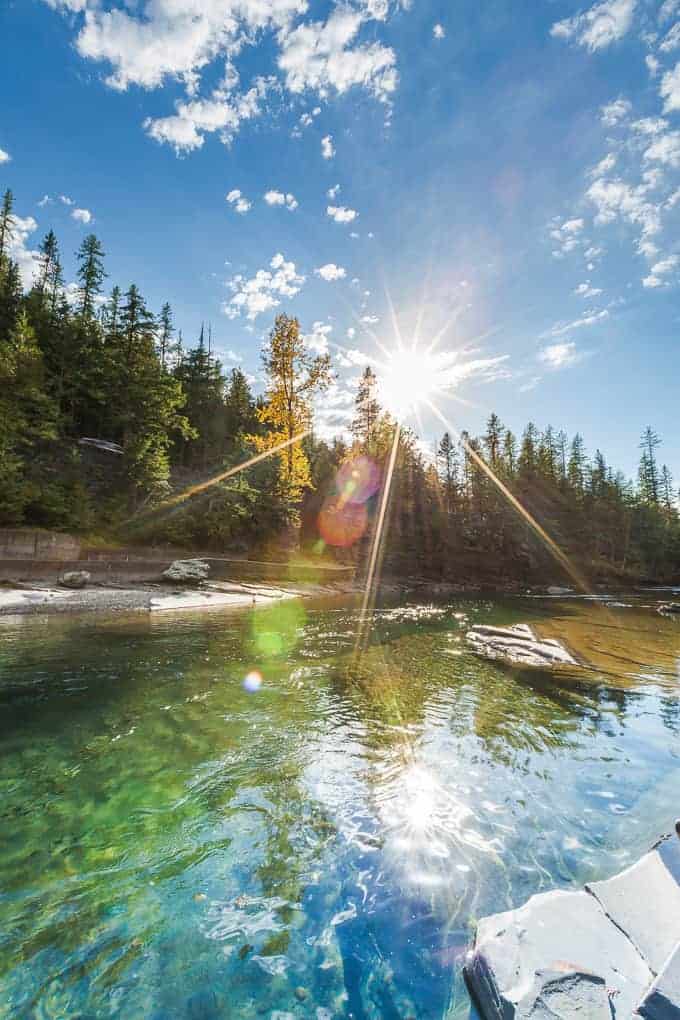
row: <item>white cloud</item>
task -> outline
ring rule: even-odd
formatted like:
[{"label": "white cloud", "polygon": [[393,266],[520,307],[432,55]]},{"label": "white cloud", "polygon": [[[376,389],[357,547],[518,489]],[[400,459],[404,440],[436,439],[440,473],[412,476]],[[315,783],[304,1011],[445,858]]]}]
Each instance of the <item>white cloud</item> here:
[{"label": "white cloud", "polygon": [[597,209],[595,220],[596,224],[608,224],[620,218],[641,227],[644,235],[650,235],[658,232],[660,228],[660,217],[658,207],[647,200],[645,186],[636,188],[619,179],[611,180],[601,178],[594,181],[587,192],[587,196]]},{"label": "white cloud", "polygon": [[433,35],[435,39],[440,40],[444,38],[446,33],[444,27],[440,23],[436,23],[433,27]]},{"label": "white cloud", "polygon": [[366,326],[370,326],[378,324],[380,320],[379,317],[372,315],[366,315],[360,318],[360,322]]},{"label": "white cloud", "polygon": [[680,200],[680,187],[677,187],[671,194],[668,198],[665,203],[667,208],[673,208]]},{"label": "white cloud", "polygon": [[665,282],[663,278],[672,272],[676,267],[678,263],[678,257],[674,254],[659,261],[652,266],[649,275],[642,279],[642,283],[645,288],[656,288],[662,286]]},{"label": "white cloud", "polygon": [[329,199],[335,200],[341,188],[339,183],[328,189],[326,194]]},{"label": "white cloud", "polygon": [[645,57],[645,62],[651,76],[654,77],[658,74],[660,66],[659,60],[651,54],[647,54]]},{"label": "white cloud", "polygon": [[327,282],[331,282],[346,278],[346,271],[344,267],[339,266],[334,263],[329,263],[315,269],[315,273]]},{"label": "white cloud", "polygon": [[342,94],[353,86],[362,86],[381,100],[387,99],[397,86],[396,56],[392,49],[376,42],[357,44],[350,47],[367,17],[367,13],[339,5],[334,9],[326,22],[312,22],[301,25],[291,31],[280,34],[282,46],[277,66],[284,72],[287,89],[296,94],[311,88],[323,95],[330,88]]},{"label": "white cloud", "polygon": [[22,281],[25,288],[29,288],[37,277],[39,252],[27,248],[28,237],[36,231],[38,225],[35,219],[30,216],[23,218],[15,214],[13,216],[12,235],[8,247],[8,252],[11,259],[18,263]]},{"label": "white cloud", "polygon": [[615,100],[601,107],[601,120],[604,125],[608,127],[614,127],[629,114],[632,108],[630,101],[624,98],[620,97]]},{"label": "white cloud", "polygon": [[676,168],[680,166],[680,131],[670,131],[657,137],[648,148],[644,151],[644,159],[650,161],[655,161]]},{"label": "white cloud", "polygon": [[329,324],[319,321],[313,322],[312,333],[303,335],[302,339],[307,349],[316,354],[323,355],[327,354],[329,349],[328,339],[333,327]]},{"label": "white cloud", "polygon": [[665,119],[658,117],[645,117],[634,121],[631,125],[631,129],[635,132],[642,135],[653,136],[663,132],[668,127],[668,123]]},{"label": "white cloud", "polygon": [[583,316],[571,322],[563,323],[559,323],[552,327],[544,337],[548,336],[556,338],[563,336],[577,329],[591,326],[609,318],[609,311],[606,309],[599,311],[590,310]]},{"label": "white cloud", "polygon": [[558,219],[552,221],[553,227],[550,232],[550,236],[559,246],[557,250],[552,253],[555,257],[561,257],[579,246],[581,242],[580,234],[582,233],[585,224],[583,218],[572,218],[560,224]]},{"label": "white cloud", "polygon": [[69,207],[75,204],[74,200],[68,196],[62,194],[58,197],[61,203]]},{"label": "white cloud", "polygon": [[671,28],[666,35],[659,46],[660,52],[667,53],[672,51],[680,46],[680,22],[676,22]]},{"label": "white cloud", "polygon": [[551,35],[567,39],[572,39],[592,52],[603,48],[623,38],[631,26],[636,0],[603,0],[584,12],[555,23],[551,28]]},{"label": "white cloud", "polygon": [[327,215],[337,223],[349,223],[354,221],[359,214],[353,209],[340,206],[340,207],[329,205],[327,208]]},{"label": "white cloud", "polygon": [[616,165],[617,159],[616,155],[613,153],[609,153],[587,173],[591,177],[597,177],[607,173]]},{"label": "white cloud", "polygon": [[557,370],[574,364],[583,358],[583,354],[577,350],[576,345],[573,341],[567,341],[565,342],[548,345],[539,350],[537,357],[543,363],[552,370]]},{"label": "white cloud", "polygon": [[233,319],[243,315],[251,321],[261,314],[279,305],[282,297],[292,298],[298,293],[305,281],[305,276],[298,273],[294,262],[285,260],[283,254],[279,253],[272,258],[268,269],[258,270],[254,277],[247,279],[239,273],[226,282],[233,296],[222,306],[225,314]]},{"label": "white cloud", "polygon": [[573,293],[576,295],[587,299],[599,296],[602,292],[601,288],[594,287],[590,284],[590,280],[580,284],[575,289]]},{"label": "white cloud", "polygon": [[294,196],[290,193],[285,193],[275,190],[269,190],[264,195],[264,201],[271,206],[284,206],[292,212],[298,207],[298,203]]},{"label": "white cloud", "polygon": [[244,197],[239,189],[233,189],[226,195],[226,202],[233,206],[236,212],[242,215],[247,213],[252,208],[252,203]]},{"label": "white cloud", "polygon": [[240,129],[241,123],[260,116],[263,112],[262,101],[269,90],[276,86],[272,78],[256,78],[253,87],[246,92],[230,94],[224,87],[214,90],[209,99],[191,99],[187,101],[178,101],[175,106],[176,114],[156,119],[148,118],[142,123],[148,135],[156,141],[172,145],[178,155],[202,148],[205,134],[217,132],[223,144],[229,145]]},{"label": "white cloud", "polygon": [[659,92],[664,102],[664,112],[671,112],[680,109],[680,62],[678,62],[672,70],[665,73],[662,77]]},{"label": "white cloud", "polygon": [[71,215],[74,220],[84,225],[90,224],[93,218],[92,214],[87,208],[74,208]]},{"label": "white cloud", "polygon": [[349,327],[346,332],[346,335],[348,339],[353,340],[356,335],[356,329],[353,327]]},{"label": "white cloud", "polygon": [[42,208],[49,204],[53,203],[51,198],[48,194],[44,194],[42,199],[37,202],[37,205]]},{"label": "white cloud", "polygon": [[321,143],[321,147],[322,157],[326,160],[332,159],[335,155],[335,149],[333,144],[332,135],[327,135],[322,138]]},{"label": "white cloud", "polygon": [[9,153],[1,148],[0,149],[0,165],[11,161],[11,157]]}]

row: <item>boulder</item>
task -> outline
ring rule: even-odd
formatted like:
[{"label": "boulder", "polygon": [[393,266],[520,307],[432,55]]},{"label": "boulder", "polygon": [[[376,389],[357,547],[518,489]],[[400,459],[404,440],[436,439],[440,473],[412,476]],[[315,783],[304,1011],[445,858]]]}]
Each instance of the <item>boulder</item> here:
[{"label": "boulder", "polygon": [[59,580],[60,585],[73,589],[84,589],[89,582],[92,575],[87,571],[84,570],[80,571],[68,571],[62,574]]},{"label": "boulder", "polygon": [[568,587],[558,586],[549,586],[547,589],[547,594],[554,596],[568,595],[573,594],[573,589]]},{"label": "boulder", "polygon": [[652,972],[626,936],[609,921],[597,900],[586,892],[556,891],[533,896],[523,907],[482,919],[479,924],[474,949],[468,958],[465,969],[467,984],[484,1020],[545,1020],[555,1017],[565,1020],[580,1018],[591,1020],[630,1020],[636,1006],[653,978]]},{"label": "boulder", "polygon": [[555,639],[538,638],[528,625],[521,624],[508,627],[496,627],[476,624],[466,635],[466,640],[471,650],[482,657],[514,665],[541,668],[552,668],[556,666],[577,666],[581,665],[561,642]]},{"label": "boulder", "polygon": [[210,565],[204,561],[199,559],[175,560],[162,574],[163,580],[174,583],[195,584],[199,584],[207,579],[210,571]]},{"label": "boulder", "polygon": [[587,885],[584,892],[559,891],[535,895],[522,907],[480,920],[474,947],[468,957],[464,971],[467,984],[484,1020],[547,1020],[554,1017],[563,1020],[605,1020],[644,1017],[648,1020],[680,1020],[680,841],[667,836],[631,867],[608,880]]}]

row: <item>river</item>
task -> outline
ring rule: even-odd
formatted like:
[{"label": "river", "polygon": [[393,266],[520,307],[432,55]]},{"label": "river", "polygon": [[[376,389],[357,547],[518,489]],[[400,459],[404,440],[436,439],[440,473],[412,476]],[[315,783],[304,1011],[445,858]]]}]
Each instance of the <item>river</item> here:
[{"label": "river", "polygon": [[[645,850],[680,814],[680,620],[659,616],[644,595],[618,605],[577,599],[463,598],[434,604],[408,598],[377,610],[368,648],[358,661],[353,653],[358,614],[349,602],[281,602],[270,608],[197,614],[4,618],[0,629],[0,1018],[251,1019],[458,1020],[471,1015],[460,969],[478,917],[519,904],[535,892],[609,876]],[[567,640],[597,666],[588,676],[510,670],[466,652],[463,633],[471,624],[527,621]]]}]

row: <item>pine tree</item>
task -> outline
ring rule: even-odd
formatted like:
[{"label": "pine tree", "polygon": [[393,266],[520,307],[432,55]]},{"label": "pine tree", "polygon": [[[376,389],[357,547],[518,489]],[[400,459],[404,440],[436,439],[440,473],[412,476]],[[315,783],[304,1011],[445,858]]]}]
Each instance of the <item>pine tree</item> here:
[{"label": "pine tree", "polygon": [[159,330],[158,341],[159,355],[162,369],[165,370],[167,366],[166,362],[172,346],[172,339],[174,332],[171,308],[170,304],[166,302],[162,307],[159,320]]},{"label": "pine tree", "polygon": [[567,469],[567,475],[570,486],[575,490],[578,495],[582,495],[585,487],[586,461],[586,456],[583,439],[579,433],[576,433],[572,441],[570,454]]},{"label": "pine tree", "polygon": [[449,516],[453,513],[456,501],[458,465],[455,445],[452,441],[449,433],[445,432],[438,446],[436,458],[443,487],[446,512]]},{"label": "pine tree", "polygon": [[517,445],[515,436],[510,429],[506,429],[503,441],[503,464],[505,472],[508,478],[512,479],[516,473],[517,463]]},{"label": "pine tree", "polygon": [[376,398],[377,378],[371,367],[367,365],[361,375],[355,401],[355,416],[351,425],[352,434],[360,445],[363,452],[367,454],[374,454],[375,438],[376,427],[380,416],[380,406]]},{"label": "pine tree", "polygon": [[660,440],[651,427],[647,426],[641,437],[640,446],[642,453],[639,470],[639,482],[641,497],[647,502],[655,505],[659,504],[660,486],[658,467],[656,459],[655,449],[660,445]]},{"label": "pine tree", "polygon": [[83,241],[76,255],[79,261],[77,276],[80,282],[80,294],[79,311],[82,318],[86,320],[94,318],[96,300],[101,292],[103,282],[106,276],[103,263],[104,253],[100,242],[94,234],[89,234]]},{"label": "pine tree", "polygon": [[498,416],[493,412],[487,421],[486,432],[483,439],[487,455],[487,461],[493,470],[497,472],[501,463],[501,444],[503,432],[503,426]]},{"label": "pine tree", "polygon": [[3,199],[2,206],[0,210],[0,273],[2,272],[3,264],[8,255],[9,245],[12,239],[13,233],[14,218],[13,213],[13,196],[11,190],[7,189],[4,194]]},{"label": "pine tree", "polygon": [[518,471],[523,480],[530,481],[534,478],[538,467],[538,453],[537,449],[538,441],[538,431],[534,423],[529,422],[524,431],[518,461]]}]

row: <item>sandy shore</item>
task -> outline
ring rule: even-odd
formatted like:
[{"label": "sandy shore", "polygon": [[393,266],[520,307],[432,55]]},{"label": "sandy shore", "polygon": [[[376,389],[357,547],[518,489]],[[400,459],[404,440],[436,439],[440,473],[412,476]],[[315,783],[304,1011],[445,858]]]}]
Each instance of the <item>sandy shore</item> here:
[{"label": "sandy shore", "polygon": [[266,585],[213,582],[194,589],[177,586],[141,584],[128,587],[106,586],[89,586],[85,589],[75,590],[48,585],[0,587],[0,615],[74,613],[95,611],[110,612],[161,612],[177,610],[224,608],[263,604],[286,598],[350,593],[354,589],[349,585],[316,586],[312,585],[284,587]]}]

